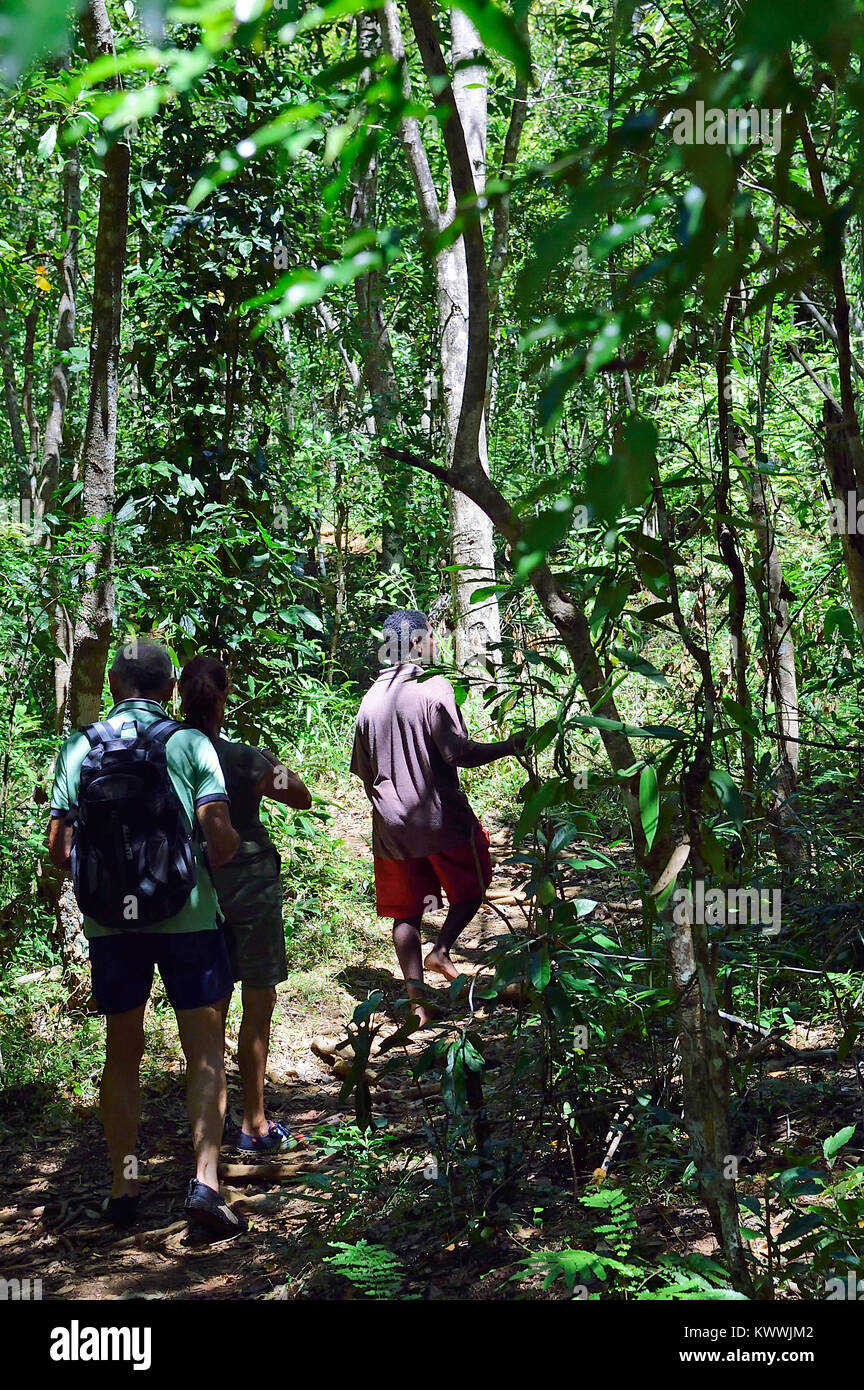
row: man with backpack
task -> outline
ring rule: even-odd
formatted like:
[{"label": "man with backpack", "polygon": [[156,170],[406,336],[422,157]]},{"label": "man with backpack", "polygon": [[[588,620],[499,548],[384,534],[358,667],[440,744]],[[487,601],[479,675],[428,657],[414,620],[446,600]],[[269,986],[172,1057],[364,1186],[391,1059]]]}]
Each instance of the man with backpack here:
[{"label": "man with backpack", "polygon": [[217,1163],[225,1112],[223,1015],[233,983],[210,872],[232,858],[239,842],[230,820],[224,780],[213,745],[205,735],[169,720],[164,707],[174,688],[173,662],[164,647],[134,641],[118,650],[108,675],[114,704],[106,718],[71,736],[61,748],[56,764],[49,834],[49,856],[54,866],[71,873],[89,947],[93,994],[98,1010],[107,1016],[106,1059],[100,1089],[100,1109],[114,1177],[104,1211],[115,1225],[128,1226],[136,1219],[139,1197],[135,1156],[139,1107],[139,1070],[144,1044],[144,1017],[157,965],[176,1018],[187,1065],[187,1106],[196,1158],[196,1176],[190,1183],[185,1206],[190,1224],[217,1236],[233,1236],[247,1227],[218,1194]]}]

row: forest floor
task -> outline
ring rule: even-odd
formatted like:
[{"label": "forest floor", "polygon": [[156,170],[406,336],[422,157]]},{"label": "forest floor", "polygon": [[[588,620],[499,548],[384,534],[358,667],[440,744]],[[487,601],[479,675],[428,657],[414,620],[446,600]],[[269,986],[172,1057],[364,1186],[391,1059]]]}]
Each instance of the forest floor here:
[{"label": "forest floor", "polygon": [[[105,1187],[104,1141],[93,1100],[58,1107],[56,1094],[8,1096],[0,1136],[0,1275],[41,1280],[45,1299],[212,1298],[351,1298],[358,1293],[326,1260],[342,1240],[380,1242],[397,1256],[404,1276],[399,1297],[465,1299],[569,1297],[563,1282],[544,1292],[541,1277],[521,1269],[531,1251],[567,1248],[593,1237],[576,1195],[590,1189],[592,1171],[603,1160],[608,1111],[597,1120],[594,1154],[559,1155],[551,1167],[540,1159],[503,1215],[466,1220],[429,1180],[430,1127],[447,1123],[436,1073],[418,1081],[397,1070],[372,1084],[372,1110],[381,1127],[367,1143],[354,1128],[353,1099],[340,1100],[341,1077],[332,1068],[352,1007],[378,989],[389,1006],[404,993],[384,923],[377,924],[358,959],[334,956],[280,988],[268,1075],[267,1110],[298,1138],[298,1147],[266,1164],[250,1165],[226,1145],[220,1172],[224,1189],[249,1220],[249,1233],[233,1241],[198,1245],[187,1232],[182,1210],[190,1160],[180,1051],[168,1033],[154,1039],[160,1054],[144,1077],[139,1148],[144,1194],[140,1222],[133,1232],[116,1232],[98,1214]],[[811,1067],[762,1069],[757,1090],[748,1092],[741,1146],[757,1186],[766,1133],[780,1139],[829,1134],[861,1113],[852,1062],[829,1077]],[[639,1256],[648,1263],[659,1254],[717,1253],[707,1216],[692,1190],[679,1183],[671,1191],[659,1173],[653,1187],[643,1183],[635,1212]],[[481,973],[490,941],[525,920],[511,887],[516,870],[499,862],[508,853],[508,829],[491,823],[493,856],[499,861],[490,898],[459,943],[458,956],[467,973]],[[496,1071],[511,1046],[513,1006],[478,1007],[474,1020],[488,1060],[487,1089],[502,1123],[508,1112],[507,1096],[496,1094]],[[362,808],[344,806],[333,828],[346,854],[369,876],[368,826]],[[618,1072],[625,1090],[646,1073],[644,1058],[624,1039]],[[638,919],[638,903],[600,901],[596,913],[608,921]],[[239,1085],[229,1022],[229,1109],[238,1120]],[[823,1034],[797,1036],[796,1046],[826,1046],[837,1040]],[[641,1162],[625,1141],[613,1166]],[[407,1050],[416,1057],[422,1044],[411,1038]]]}]

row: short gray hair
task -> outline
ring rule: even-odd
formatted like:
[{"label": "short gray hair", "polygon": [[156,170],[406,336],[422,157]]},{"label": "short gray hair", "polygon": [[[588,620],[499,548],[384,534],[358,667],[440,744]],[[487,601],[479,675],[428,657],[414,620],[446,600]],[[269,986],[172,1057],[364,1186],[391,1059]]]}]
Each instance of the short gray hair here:
[{"label": "short gray hair", "polygon": [[116,651],[111,670],[127,689],[144,697],[164,690],[174,677],[174,665],[166,647],[152,643],[142,643],[132,637]]}]

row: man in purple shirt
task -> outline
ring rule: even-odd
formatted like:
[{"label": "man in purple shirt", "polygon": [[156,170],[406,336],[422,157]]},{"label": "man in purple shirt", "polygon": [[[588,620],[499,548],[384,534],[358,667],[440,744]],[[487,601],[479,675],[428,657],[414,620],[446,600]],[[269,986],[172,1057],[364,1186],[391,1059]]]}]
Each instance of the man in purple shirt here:
[{"label": "man in purple shirt", "polygon": [[[362,702],[357,718],[350,770],[362,780],[372,807],[373,833],[372,842],[378,915],[393,918],[394,947],[415,1011],[423,1027],[431,1017],[421,1002],[424,967],[453,981],[459,975],[449,951],[479,907],[493,875],[487,837],[461,788],[457,768],[481,766],[523,750],[527,735],[517,735],[500,742],[482,744],[469,739],[450,683],[440,676],[419,679],[434,657],[434,635],[425,613],[403,610],[393,614],[384,622],[383,669]],[[449,902],[449,911],[435,944],[423,963],[420,932],[423,913],[442,907],[442,889]]]}]

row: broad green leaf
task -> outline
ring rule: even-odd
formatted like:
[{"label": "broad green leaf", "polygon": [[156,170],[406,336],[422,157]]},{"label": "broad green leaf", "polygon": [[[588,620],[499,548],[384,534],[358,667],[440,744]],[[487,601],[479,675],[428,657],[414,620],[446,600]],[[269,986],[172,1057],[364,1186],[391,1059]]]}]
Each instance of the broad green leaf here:
[{"label": "broad green leaf", "polygon": [[592,261],[598,262],[604,259],[620,246],[651,226],[655,220],[654,214],[646,213],[622,223],[615,222],[596,237],[589,248],[588,253]]},{"label": "broad green leaf", "polygon": [[739,829],[743,826],[744,814],[744,807],[740,794],[731,777],[724,769],[710,769],[708,778],[724,811]]},{"label": "broad green leaf", "polygon": [[741,729],[751,735],[754,739],[760,737],[760,730],[751,712],[729,697],[724,696],[722,700],[723,708],[730,719]]},{"label": "broad green leaf", "polygon": [[528,964],[529,976],[535,989],[542,993],[549,983],[551,976],[551,966],[548,949],[545,944],[540,949],[532,953]]},{"label": "broad green leaf", "polygon": [[45,160],[49,159],[56,146],[57,140],[57,125],[54,123],[45,130],[38,143],[37,152],[39,157]]},{"label": "broad green leaf", "polygon": [[843,1064],[856,1042],[859,1032],[864,1025],[864,1021],[858,1019],[848,1026],[838,1046],[837,1057],[837,1063],[839,1067]]},{"label": "broad green leaf", "polygon": [[556,499],[551,508],[543,512],[526,525],[516,548],[518,556],[516,570],[518,578],[524,578],[544,562],[550,549],[561,542],[569,534],[575,504],[570,497]]},{"label": "broad green leaf", "polygon": [[657,776],[654,768],[649,765],[643,768],[640,778],[639,793],[640,816],[648,850],[650,850],[655,837],[659,818],[659,794]]},{"label": "broad green leaf", "polygon": [[581,727],[613,732],[622,732],[631,737],[657,738],[683,740],[687,738],[687,734],[673,726],[657,725],[634,726],[602,716],[590,716],[570,715],[567,723]]},{"label": "broad green leaf", "polygon": [[854,619],[850,611],[845,606],[833,605],[826,612],[824,620],[823,631],[826,641],[831,639],[835,632],[838,632],[845,642],[850,645],[857,643],[856,628]]},{"label": "broad green leaf", "polygon": [[856,1125],[851,1125],[845,1127],[832,1136],[826,1138],[823,1142],[823,1154],[827,1160],[831,1160],[838,1151],[848,1143],[855,1133]]},{"label": "broad green leaf", "polygon": [[669,683],[665,675],[645,659],[623,647],[617,645],[612,647],[612,654],[624,665],[629,669],[655,683],[668,688]]},{"label": "broad green leaf", "polygon": [[514,844],[518,843],[521,838],[536,825],[543,812],[556,798],[559,792],[558,780],[553,778],[543,783],[527,800],[514,830]]}]

